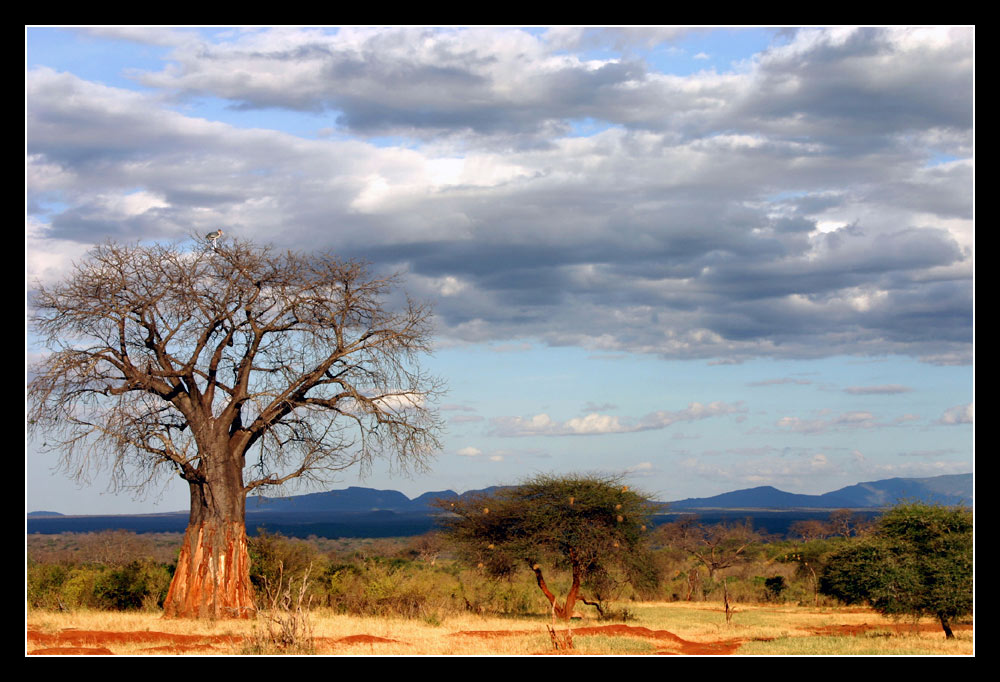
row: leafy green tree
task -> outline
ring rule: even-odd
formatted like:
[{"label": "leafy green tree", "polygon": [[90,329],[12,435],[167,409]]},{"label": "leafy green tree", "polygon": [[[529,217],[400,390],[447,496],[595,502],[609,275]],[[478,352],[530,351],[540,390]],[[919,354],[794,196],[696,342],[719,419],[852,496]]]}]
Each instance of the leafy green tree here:
[{"label": "leafy green tree", "polygon": [[849,604],[866,602],[885,615],[933,616],[939,619],[947,638],[954,638],[951,625],[956,618],[971,613],[973,602],[973,523],[971,511],[965,508],[951,508],[914,503],[897,506],[882,516],[871,534],[849,544],[830,558],[820,582],[820,590]]},{"label": "leafy green tree", "polygon": [[[606,587],[609,571],[615,570],[635,585],[649,580],[648,572],[643,568],[652,564],[647,547],[647,525],[653,507],[648,498],[624,486],[620,478],[595,476],[552,476],[540,475],[518,486],[499,489],[495,493],[472,496],[462,500],[438,500],[436,505],[453,515],[443,521],[446,536],[458,549],[463,558],[495,577],[508,577],[523,566],[534,571],[537,584],[551,605],[554,617],[570,619],[577,599],[594,604],[583,597],[581,590]],[[551,568],[567,569],[572,573],[572,585],[561,604],[546,582],[543,571]]]}]

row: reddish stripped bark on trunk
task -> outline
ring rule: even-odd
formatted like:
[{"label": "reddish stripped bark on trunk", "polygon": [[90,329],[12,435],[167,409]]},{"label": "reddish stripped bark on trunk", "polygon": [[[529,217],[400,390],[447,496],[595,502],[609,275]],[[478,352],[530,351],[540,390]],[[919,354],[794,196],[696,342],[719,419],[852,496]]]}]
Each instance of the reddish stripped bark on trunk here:
[{"label": "reddish stripped bark on trunk", "polygon": [[239,495],[223,495],[221,500],[214,498],[209,492],[213,486],[223,491],[226,487],[191,484],[192,501],[191,516],[185,535],[173,580],[164,604],[164,616],[168,618],[250,618],[256,614],[252,585],[249,575],[250,563],[244,517],[244,495],[241,489]]},{"label": "reddish stripped bark on trunk", "polygon": [[237,522],[202,523],[188,528],[180,554],[176,572],[164,605],[164,615],[169,618],[249,618],[255,615],[252,585],[249,578],[249,558],[245,528]]}]

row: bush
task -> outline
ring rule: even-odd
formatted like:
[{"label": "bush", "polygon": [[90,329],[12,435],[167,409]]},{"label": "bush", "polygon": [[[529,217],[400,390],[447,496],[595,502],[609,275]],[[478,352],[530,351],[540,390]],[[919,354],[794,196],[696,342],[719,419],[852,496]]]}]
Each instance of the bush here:
[{"label": "bush", "polygon": [[784,600],[782,596],[788,586],[783,576],[778,575],[764,579],[763,583],[765,591],[765,597],[767,601],[778,602],[783,602]]},{"label": "bush", "polygon": [[106,604],[99,597],[97,587],[107,570],[104,566],[82,566],[72,568],[66,580],[60,588],[59,597],[65,608],[106,608]]},{"label": "bush", "polygon": [[121,568],[108,571],[99,578],[94,586],[94,594],[103,608],[115,610],[134,610],[145,609],[150,610],[161,607],[166,597],[172,576],[171,571],[163,565],[144,560],[134,560]]},{"label": "bush", "polygon": [[867,602],[884,615],[934,616],[939,619],[947,638],[953,637],[950,625],[954,620],[971,612],[973,601],[973,526],[971,510],[919,504],[905,504],[893,508],[882,517],[871,534],[848,544],[830,558],[820,582],[820,591],[849,603]]},{"label": "bush", "polygon": [[172,576],[172,567],[149,560],[134,560],[118,568],[111,568],[101,565],[89,565],[43,564],[29,560],[27,571],[27,602],[29,607],[65,610],[77,608],[93,608],[117,610],[155,609],[163,604]]},{"label": "bush", "polygon": [[[266,608],[269,599],[268,590],[281,583],[294,592],[298,592],[307,571],[311,571],[311,575],[322,575],[326,569],[327,561],[319,552],[314,544],[298,539],[288,538],[279,533],[269,533],[262,529],[258,529],[258,534],[248,539],[248,548],[251,560],[250,579],[254,586],[259,608]],[[308,581],[306,598],[318,603],[324,599],[323,586],[320,581]]]},{"label": "bush", "polygon": [[70,569],[66,566],[59,564],[41,564],[29,559],[26,574],[26,597],[28,606],[37,608],[54,609],[63,609],[68,608],[61,597],[61,590],[69,577]]}]

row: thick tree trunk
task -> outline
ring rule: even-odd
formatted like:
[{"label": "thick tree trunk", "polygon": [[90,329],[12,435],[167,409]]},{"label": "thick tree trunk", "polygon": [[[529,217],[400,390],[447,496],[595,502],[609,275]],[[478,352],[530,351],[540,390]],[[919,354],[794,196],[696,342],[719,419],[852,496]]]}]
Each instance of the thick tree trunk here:
[{"label": "thick tree trunk", "polygon": [[229,472],[218,472],[203,482],[191,483],[191,511],[175,574],[164,605],[164,616],[170,618],[251,618],[256,613],[249,573],[250,564],[245,523],[245,495],[240,472],[228,466]]}]

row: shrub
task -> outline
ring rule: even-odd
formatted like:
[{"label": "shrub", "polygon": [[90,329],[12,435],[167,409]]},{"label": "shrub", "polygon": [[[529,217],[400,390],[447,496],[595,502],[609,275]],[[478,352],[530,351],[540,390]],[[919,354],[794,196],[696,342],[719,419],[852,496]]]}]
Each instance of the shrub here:
[{"label": "shrub", "polygon": [[93,593],[103,608],[116,610],[128,610],[151,609],[162,606],[167,593],[172,575],[168,567],[146,560],[134,560],[120,568],[111,570],[104,573],[96,582]]},{"label": "shrub", "polygon": [[973,526],[971,510],[963,508],[950,508],[920,504],[905,504],[893,508],[880,519],[872,533],[848,544],[830,558],[820,582],[821,591],[849,603],[866,602],[885,615],[934,616],[939,619],[947,638],[954,637],[950,625],[957,618],[972,612],[973,599]]},{"label": "shrub", "polygon": [[[248,547],[251,561],[250,574],[259,608],[267,608],[268,602],[266,595],[268,588],[281,583],[291,590],[296,591],[300,588],[307,570],[311,570],[312,575],[322,575],[325,571],[327,562],[312,543],[298,539],[288,538],[279,533],[269,533],[262,529],[258,529],[258,534],[248,539]],[[322,583],[315,581],[308,581],[306,598],[310,598],[320,603],[324,597]]]},{"label": "shrub", "polygon": [[41,564],[29,559],[26,574],[26,593],[27,604],[31,607],[51,609],[63,609],[67,608],[60,593],[70,574],[69,568],[60,564]]},{"label": "shrub", "polygon": [[767,601],[778,602],[784,601],[782,596],[788,586],[784,577],[779,575],[766,578],[763,582]]}]

